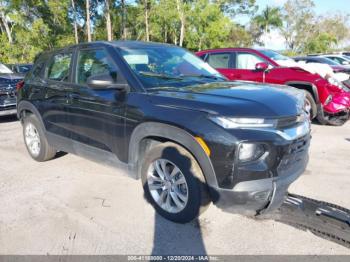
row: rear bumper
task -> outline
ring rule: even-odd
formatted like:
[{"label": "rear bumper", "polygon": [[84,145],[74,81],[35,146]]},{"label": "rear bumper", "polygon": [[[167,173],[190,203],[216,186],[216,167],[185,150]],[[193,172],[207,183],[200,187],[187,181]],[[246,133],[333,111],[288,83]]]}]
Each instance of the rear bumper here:
[{"label": "rear bumper", "polygon": [[0,104],[0,116],[12,115],[17,114],[16,104],[12,105],[10,105],[2,106]]}]

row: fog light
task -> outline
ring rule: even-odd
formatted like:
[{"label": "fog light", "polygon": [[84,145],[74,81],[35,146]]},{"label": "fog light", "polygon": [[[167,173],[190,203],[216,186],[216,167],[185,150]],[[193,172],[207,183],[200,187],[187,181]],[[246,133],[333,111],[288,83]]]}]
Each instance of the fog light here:
[{"label": "fog light", "polygon": [[258,159],[265,153],[265,149],[264,145],[260,144],[250,143],[241,143],[239,149],[239,160],[243,162],[249,161],[253,161]]}]

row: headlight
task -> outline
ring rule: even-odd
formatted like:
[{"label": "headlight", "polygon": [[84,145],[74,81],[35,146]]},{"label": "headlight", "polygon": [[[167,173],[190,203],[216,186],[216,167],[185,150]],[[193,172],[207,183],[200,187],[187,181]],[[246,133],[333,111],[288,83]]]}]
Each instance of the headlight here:
[{"label": "headlight", "polygon": [[260,144],[252,143],[241,143],[239,147],[239,152],[238,157],[239,161],[243,162],[252,161],[259,159],[265,152],[266,151],[264,145]]},{"label": "headlight", "polygon": [[327,105],[331,102],[333,98],[332,95],[329,95],[325,101],[324,104]]},{"label": "headlight", "polygon": [[272,128],[277,126],[277,120],[273,119],[253,118],[234,118],[217,116],[217,117],[213,116],[209,118],[216,123],[224,128],[228,129],[239,128]]}]

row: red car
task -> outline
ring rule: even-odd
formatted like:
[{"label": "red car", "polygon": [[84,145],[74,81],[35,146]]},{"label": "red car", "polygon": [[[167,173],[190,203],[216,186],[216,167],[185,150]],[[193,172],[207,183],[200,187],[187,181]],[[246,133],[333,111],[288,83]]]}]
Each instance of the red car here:
[{"label": "red car", "polygon": [[332,78],[327,80],[317,74],[313,74],[298,67],[290,67],[282,66],[283,62],[291,59],[274,51],[265,49],[260,50],[248,48],[226,48],[222,49],[215,49],[202,51],[195,53],[230,80],[239,80],[288,85],[307,91],[307,101],[309,105],[312,119],[317,118],[323,124],[340,125],[345,123],[349,119],[350,99],[350,81],[342,83]]}]

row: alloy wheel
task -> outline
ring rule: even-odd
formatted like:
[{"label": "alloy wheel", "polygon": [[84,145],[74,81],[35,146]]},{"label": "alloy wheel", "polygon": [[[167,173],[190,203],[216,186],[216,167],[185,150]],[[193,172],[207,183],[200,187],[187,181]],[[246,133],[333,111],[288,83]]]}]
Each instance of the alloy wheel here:
[{"label": "alloy wheel", "polygon": [[38,131],[33,124],[29,123],[28,123],[25,128],[25,142],[30,153],[35,157],[39,155],[40,151],[40,137]]},{"label": "alloy wheel", "polygon": [[186,179],[179,167],[170,161],[165,159],[158,159],[151,163],[148,169],[147,176],[147,182],[150,193],[154,201],[164,210],[170,213],[178,213],[184,209],[188,201],[188,187]]}]

